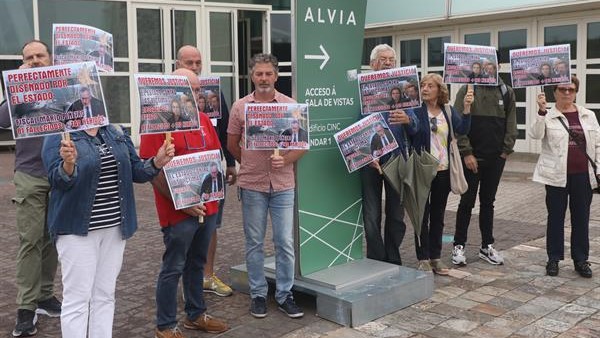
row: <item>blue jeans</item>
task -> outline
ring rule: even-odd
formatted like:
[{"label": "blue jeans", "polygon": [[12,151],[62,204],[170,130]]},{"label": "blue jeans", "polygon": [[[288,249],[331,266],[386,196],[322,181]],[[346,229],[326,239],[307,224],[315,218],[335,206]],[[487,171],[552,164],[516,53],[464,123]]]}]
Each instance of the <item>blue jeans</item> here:
[{"label": "blue jeans", "polygon": [[294,189],[276,192],[265,193],[241,188],[241,194],[244,230],[246,239],[246,263],[248,271],[250,294],[252,298],[260,296],[266,298],[268,291],[268,286],[264,272],[264,241],[267,225],[267,214],[269,210],[273,231],[273,240],[275,249],[276,267],[276,287],[275,298],[278,303],[283,303],[287,297],[291,295],[291,291],[294,281],[294,263],[295,265],[293,226],[294,196]]},{"label": "blue jeans", "polygon": [[194,320],[207,310],[203,295],[203,272],[207,257],[208,246],[212,235],[216,228],[216,215],[204,216],[204,223],[199,223],[197,218],[190,217],[172,226],[162,228],[165,250],[157,283],[156,292],[157,314],[157,327],[161,330],[175,327],[177,323],[177,290],[180,277],[183,276],[183,289],[185,300],[185,311],[189,320]]}]

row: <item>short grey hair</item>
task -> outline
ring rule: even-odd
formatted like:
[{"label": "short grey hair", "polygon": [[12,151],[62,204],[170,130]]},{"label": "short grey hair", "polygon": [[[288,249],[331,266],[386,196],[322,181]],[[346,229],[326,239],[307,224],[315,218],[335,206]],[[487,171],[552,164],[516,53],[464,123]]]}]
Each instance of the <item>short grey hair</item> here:
[{"label": "short grey hair", "polygon": [[387,44],[379,44],[372,49],[370,57],[370,62],[372,62],[379,58],[379,54],[380,54],[385,51],[391,51],[394,55],[394,57],[396,57],[396,53],[394,49],[390,46]]},{"label": "short grey hair", "polygon": [[249,63],[249,69],[251,74],[252,74],[255,66],[260,63],[263,64],[267,63],[272,65],[273,68],[276,74],[278,74],[278,62],[277,58],[273,55],[271,54],[265,53],[263,54],[255,54],[252,58]]}]

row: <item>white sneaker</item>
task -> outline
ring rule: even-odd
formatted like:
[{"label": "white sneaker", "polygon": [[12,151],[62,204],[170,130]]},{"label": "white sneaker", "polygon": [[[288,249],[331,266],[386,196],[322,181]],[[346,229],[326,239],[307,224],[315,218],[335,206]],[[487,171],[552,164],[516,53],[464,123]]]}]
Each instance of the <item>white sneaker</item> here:
[{"label": "white sneaker", "polygon": [[490,244],[485,248],[480,248],[479,253],[479,257],[484,260],[493,265],[502,265],[504,261],[502,256],[495,250],[491,244]]},{"label": "white sneaker", "polygon": [[452,252],[452,263],[455,265],[464,266],[466,265],[466,261],[465,250],[463,245],[455,245]]}]

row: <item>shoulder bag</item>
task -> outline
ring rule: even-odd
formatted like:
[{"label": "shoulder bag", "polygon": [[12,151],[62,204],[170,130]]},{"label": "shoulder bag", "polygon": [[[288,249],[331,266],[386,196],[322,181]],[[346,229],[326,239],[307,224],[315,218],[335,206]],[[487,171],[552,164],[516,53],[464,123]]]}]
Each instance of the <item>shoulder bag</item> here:
[{"label": "shoulder bag", "polygon": [[458,148],[457,141],[454,134],[452,123],[452,114],[450,106],[446,103],[445,108],[448,117],[449,131],[451,138],[449,149],[449,165],[450,183],[451,191],[455,194],[461,195],[465,193],[468,189],[468,184],[466,180],[464,175],[464,171],[461,159],[461,156]]}]

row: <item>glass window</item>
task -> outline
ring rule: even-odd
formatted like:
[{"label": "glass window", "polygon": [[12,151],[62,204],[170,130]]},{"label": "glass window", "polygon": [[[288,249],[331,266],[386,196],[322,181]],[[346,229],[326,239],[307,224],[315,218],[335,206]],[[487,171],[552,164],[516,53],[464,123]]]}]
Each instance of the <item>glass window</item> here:
[{"label": "glass window", "polygon": [[136,15],[137,21],[137,31],[138,39],[137,43],[138,49],[138,58],[149,59],[163,59],[162,36],[162,27],[161,12],[157,9],[137,9]]},{"label": "glass window", "polygon": [[291,97],[292,95],[292,78],[289,76],[280,76],[277,81],[276,85],[276,89],[280,92],[286,95]]},{"label": "glass window", "polygon": [[[515,94],[515,98],[517,102],[525,102],[526,100],[526,88],[513,88],[513,90]],[[512,80],[511,73],[499,73],[500,77],[504,82],[506,84],[510,86],[512,85]]]},{"label": "glass window", "polygon": [[382,36],[384,37],[364,38],[363,49],[362,65],[370,65],[370,57],[372,49],[376,46],[380,44],[387,44],[393,47],[392,44],[392,36]]},{"label": "glass window", "polygon": [[196,15],[195,11],[174,10],[173,17],[174,20],[173,25],[173,29],[174,39],[175,44],[172,49],[172,58],[176,60],[176,54],[180,47],[187,45],[197,46],[196,31]]},{"label": "glass window", "polygon": [[546,46],[550,45],[569,44],[572,46],[570,47],[571,53],[571,59],[577,59],[577,24],[572,25],[568,25],[548,27],[544,27],[544,45]]},{"label": "glass window", "polygon": [[[0,72],[7,70],[12,70],[16,69],[22,64],[22,60],[0,60]],[[5,90],[4,83],[4,77],[0,74],[0,78],[1,92],[5,94],[4,91]],[[1,97],[0,97],[0,103],[5,98]]]},{"label": "glass window", "polygon": [[[104,1],[66,0],[45,0],[43,1],[38,1],[39,7],[40,35],[41,39],[46,42],[51,42],[52,28],[52,23],[68,23],[89,25],[103,30],[113,34],[114,48],[114,53],[116,57],[128,57],[127,2]],[[137,29],[139,32],[144,30]]]},{"label": "glass window", "polygon": [[513,49],[519,49],[527,47],[527,29],[519,29],[517,30],[502,31],[498,32],[498,49],[499,53],[500,63],[510,63],[510,55],[509,51]]},{"label": "glass window", "polygon": [[291,62],[291,16],[288,14],[271,14],[271,49],[273,54],[276,55],[280,62]]},{"label": "glass window", "polygon": [[138,66],[138,71],[141,73],[145,72],[154,73],[160,73],[164,72],[164,68],[162,63],[139,63]]},{"label": "glass window", "polygon": [[486,46],[490,46],[491,44],[491,34],[489,33],[476,33],[474,34],[465,34],[465,44],[479,45]]},{"label": "glass window", "polygon": [[444,62],[444,43],[450,43],[450,36],[445,36],[443,37],[428,38],[428,67],[443,66]]},{"label": "glass window", "polygon": [[[33,23],[33,9],[32,0],[5,0],[0,2],[0,54],[13,55],[20,55],[22,46],[26,42],[34,38]],[[44,41],[49,43],[49,39]]]},{"label": "glass window", "polygon": [[[291,10],[291,0],[219,0],[218,2],[225,3],[248,4],[267,5],[271,5],[273,10]],[[202,0],[183,0],[186,1],[191,1],[200,3]]]},{"label": "glass window", "polygon": [[233,85],[232,78],[230,77],[221,77],[221,90],[225,98],[225,105],[226,103],[229,108],[231,108],[231,106],[234,101],[233,96],[234,98],[233,91],[234,90]]},{"label": "glass window", "polygon": [[590,74],[586,76],[586,98],[585,102],[589,104],[590,103],[600,103],[600,75],[596,74]]},{"label": "glass window", "polygon": [[103,93],[106,103],[110,123],[131,123],[129,77],[125,76],[102,76],[101,78]]},{"label": "glass window", "polygon": [[421,67],[421,57],[422,59],[421,50],[421,39],[416,39],[414,40],[405,40],[400,42],[400,65],[404,67],[405,66],[416,65],[417,67]]},{"label": "glass window", "polygon": [[232,52],[232,21],[230,13],[212,12],[210,14],[210,32],[211,54],[211,61],[233,61]]},{"label": "glass window", "polygon": [[526,138],[526,130],[524,129],[519,129],[517,130],[518,134],[516,139],[519,140],[525,140]]},{"label": "glass window", "polygon": [[588,23],[587,28],[587,59],[596,58],[600,58],[600,22],[593,23]]},{"label": "glass window", "polygon": [[522,125],[526,124],[526,108],[524,107],[516,107],[516,118],[517,124],[522,124]]}]

